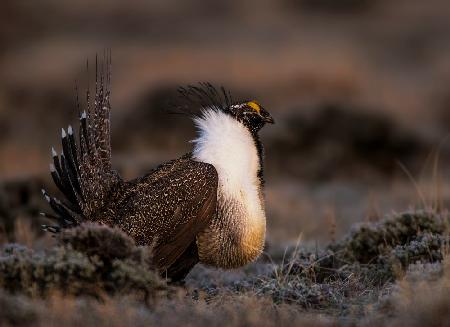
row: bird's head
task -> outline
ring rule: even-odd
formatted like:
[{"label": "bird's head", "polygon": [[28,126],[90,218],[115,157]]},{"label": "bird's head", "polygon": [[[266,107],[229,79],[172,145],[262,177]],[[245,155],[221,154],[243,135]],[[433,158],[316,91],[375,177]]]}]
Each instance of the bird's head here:
[{"label": "bird's head", "polygon": [[[274,124],[274,120],[267,110],[255,100],[251,101],[234,101],[230,93],[222,87],[218,89],[209,83],[199,83],[199,86],[191,86],[179,88],[179,91],[182,98],[188,100],[188,105],[177,107],[180,113],[188,113],[195,117],[202,117],[205,111],[210,110],[224,113],[232,117],[241,123],[255,135],[266,123]],[[194,108],[201,108],[200,112]]]},{"label": "bird's head", "polygon": [[267,110],[263,107],[256,101],[252,100],[253,101],[246,101],[235,104],[231,104],[228,109],[228,113],[243,124],[253,132],[257,132],[267,123],[274,124],[274,120]]}]

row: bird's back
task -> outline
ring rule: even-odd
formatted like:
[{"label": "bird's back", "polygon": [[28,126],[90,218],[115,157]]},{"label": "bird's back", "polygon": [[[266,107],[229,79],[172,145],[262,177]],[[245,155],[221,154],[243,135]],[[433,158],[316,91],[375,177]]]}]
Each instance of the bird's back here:
[{"label": "bird's back", "polygon": [[132,236],[139,245],[148,245],[160,242],[170,237],[178,227],[188,224],[194,219],[199,209],[211,195],[216,196],[217,182],[217,172],[213,166],[205,163],[192,160],[190,153],[178,159],[163,164],[146,175],[130,181],[121,183],[118,189],[113,191],[107,206],[100,211],[94,219],[112,226],[118,226]]}]

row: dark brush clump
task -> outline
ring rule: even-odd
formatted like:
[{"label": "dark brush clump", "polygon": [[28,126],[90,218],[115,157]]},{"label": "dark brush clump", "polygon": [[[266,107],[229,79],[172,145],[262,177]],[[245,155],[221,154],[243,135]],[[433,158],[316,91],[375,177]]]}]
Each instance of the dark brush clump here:
[{"label": "dark brush clump", "polygon": [[342,0],[338,1],[328,0],[299,0],[301,1],[286,0],[286,3],[291,7],[297,10],[302,12],[306,10],[323,13],[332,14],[359,14],[363,13],[368,12],[380,1],[376,0]]},{"label": "dark brush clump", "polygon": [[[190,120],[179,115],[171,114],[174,110],[173,105],[170,101],[179,97],[177,91],[177,86],[171,86],[161,87],[153,91],[142,94],[138,101],[130,107],[130,114],[123,118],[118,124],[113,134],[122,136],[119,138],[113,138],[113,148],[121,150],[124,149],[130,150],[130,147],[148,147],[153,148],[189,151],[183,140],[193,138],[194,129]],[[134,126],[131,132],[129,126]]]},{"label": "dark brush clump", "polygon": [[122,231],[118,229],[113,229],[103,225],[91,224],[87,224],[82,228],[67,229],[59,235],[59,239],[62,245],[69,246],[74,250],[90,256],[96,255],[101,257],[101,259],[108,262],[114,259],[123,259],[137,256],[146,255],[149,257],[142,260],[148,260],[150,263],[150,251],[143,251],[143,248],[136,247],[134,241]]},{"label": "dark brush clump", "polygon": [[134,243],[126,234],[119,230],[93,224],[88,224],[64,232],[60,237],[61,245],[42,253],[35,252],[25,247],[15,244],[5,245],[0,255],[0,287],[12,293],[22,293],[33,296],[45,296],[55,291],[67,295],[86,295],[101,299],[103,294],[114,295],[135,294],[141,296],[146,300],[152,300],[167,290],[165,282],[160,279],[158,273],[152,269],[150,262],[151,252],[148,247],[137,247]]},{"label": "dark brush clump", "polygon": [[418,167],[417,163],[422,161],[429,147],[415,132],[407,130],[387,116],[368,110],[343,104],[325,104],[312,108],[312,115],[300,115],[296,114],[286,118],[287,125],[285,131],[268,140],[266,146],[271,150],[268,154],[268,167],[274,169],[273,174],[283,174],[290,178],[294,176],[309,180],[328,180],[340,177],[374,180],[374,178],[391,176],[399,170],[398,162],[404,163],[414,172]]},{"label": "dark brush clump", "polygon": [[338,255],[348,261],[355,261],[366,264],[372,262],[380,255],[388,255],[396,246],[405,246],[421,237],[424,234],[431,234],[444,235],[449,222],[449,218],[447,214],[438,214],[428,211],[420,211],[411,213],[404,213],[375,224],[364,224],[353,230],[348,237],[334,246],[329,247],[334,251],[340,254]]},{"label": "dark brush clump", "polygon": [[444,235],[426,233],[418,236],[416,239],[404,245],[398,245],[387,255],[392,257],[401,264],[403,269],[406,269],[410,264],[418,262],[424,263],[429,262],[439,262],[443,260],[443,248],[448,242],[448,237],[442,236]]},{"label": "dark brush clump", "polygon": [[353,265],[357,265],[364,269],[372,266],[378,269],[388,262],[396,262],[401,264],[402,268],[407,268],[409,264],[417,262],[434,262],[442,260],[443,256],[442,251],[443,246],[448,242],[447,226],[449,222],[449,216],[445,214],[438,214],[427,211],[418,211],[413,213],[404,213],[385,220],[379,223],[363,224],[353,230],[348,236],[338,243],[330,245],[326,250],[315,254],[305,253],[300,253],[295,257],[295,261],[290,263],[284,267],[284,272],[287,268],[291,273],[314,274],[315,278],[322,280]]},{"label": "dark brush clump", "polygon": [[387,255],[398,246],[406,246],[422,237],[423,234],[444,235],[449,221],[449,216],[446,214],[438,214],[428,211],[417,211],[419,212],[401,214],[376,224],[364,224],[353,230],[347,238],[335,245],[329,248],[338,254],[336,255],[346,261],[355,262],[366,264],[373,262],[380,256]]},{"label": "dark brush clump", "polygon": [[[0,182],[0,233],[4,234],[7,239],[11,240],[14,238],[15,226],[18,217],[25,218],[36,216],[46,208],[43,202],[40,192],[43,182],[40,178],[34,178],[33,179],[9,181],[4,181]],[[36,227],[36,230],[40,230],[40,223],[35,218],[32,222],[33,227]]]}]

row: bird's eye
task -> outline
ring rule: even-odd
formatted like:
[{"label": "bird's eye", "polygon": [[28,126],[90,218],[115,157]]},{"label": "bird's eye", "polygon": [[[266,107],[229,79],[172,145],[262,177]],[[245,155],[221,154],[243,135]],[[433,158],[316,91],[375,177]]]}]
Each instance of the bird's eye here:
[{"label": "bird's eye", "polygon": [[250,101],[245,104],[257,113],[259,114],[261,110],[261,107],[256,101],[252,100],[254,101]]}]

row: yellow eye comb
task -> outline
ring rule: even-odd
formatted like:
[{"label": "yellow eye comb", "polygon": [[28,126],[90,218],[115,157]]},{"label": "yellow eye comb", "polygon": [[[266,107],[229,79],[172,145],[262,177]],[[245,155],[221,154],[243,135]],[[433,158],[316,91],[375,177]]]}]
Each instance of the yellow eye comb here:
[{"label": "yellow eye comb", "polygon": [[247,106],[248,106],[254,110],[258,113],[260,113],[261,108],[259,104],[254,100],[252,101],[247,102]]}]

